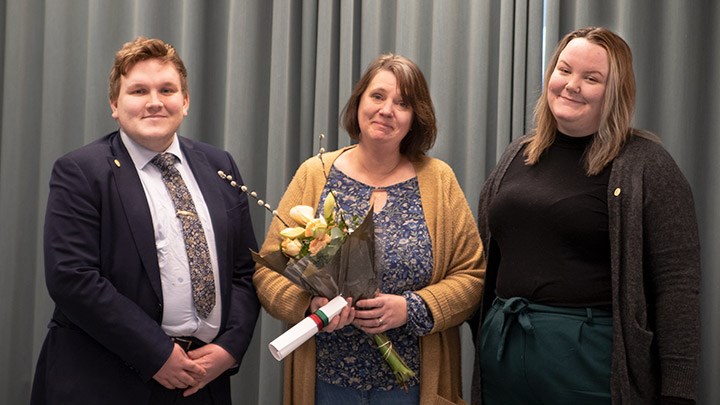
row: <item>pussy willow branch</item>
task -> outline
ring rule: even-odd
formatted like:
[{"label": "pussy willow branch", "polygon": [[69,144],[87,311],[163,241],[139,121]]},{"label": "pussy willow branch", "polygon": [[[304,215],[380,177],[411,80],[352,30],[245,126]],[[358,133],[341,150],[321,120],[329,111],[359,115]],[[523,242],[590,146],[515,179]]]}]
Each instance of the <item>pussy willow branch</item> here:
[{"label": "pussy willow branch", "polygon": [[264,208],[281,221],[285,227],[290,227],[278,214],[277,210],[273,210],[269,204],[258,198],[256,191],[249,191],[248,187],[244,185],[240,185],[233,179],[232,175],[225,174],[221,169],[216,173],[222,178],[228,181],[231,186],[240,190],[256,200],[258,205]]},{"label": "pussy willow branch", "polygon": [[[273,210],[271,206],[261,199],[259,199],[255,191],[249,191],[247,186],[238,184],[233,178],[232,175],[225,174],[221,169],[217,173],[222,178],[228,181],[231,186],[240,190],[256,200],[258,205],[263,207],[279,220],[286,227],[290,227],[278,214],[277,210]],[[326,134],[319,134],[320,146],[318,156],[321,162],[323,174],[327,184],[329,180],[326,170],[323,155],[325,149],[321,146]],[[329,191],[335,199],[338,210],[337,212],[340,220],[347,225],[344,218],[344,211],[340,205],[337,197],[337,193],[330,186]]]},{"label": "pussy willow branch", "polygon": [[[325,163],[323,157],[323,153],[326,151],[322,145],[325,136],[322,132],[319,136],[319,147],[320,145],[318,156],[321,162],[322,167],[322,171],[327,184],[329,184],[329,179],[328,174],[326,170]],[[328,187],[329,191],[333,196],[335,200],[336,205],[338,209],[337,212],[340,221],[347,225],[347,223],[344,218],[344,211],[341,206],[336,192],[332,187]],[[352,229],[349,230],[352,232]]]}]

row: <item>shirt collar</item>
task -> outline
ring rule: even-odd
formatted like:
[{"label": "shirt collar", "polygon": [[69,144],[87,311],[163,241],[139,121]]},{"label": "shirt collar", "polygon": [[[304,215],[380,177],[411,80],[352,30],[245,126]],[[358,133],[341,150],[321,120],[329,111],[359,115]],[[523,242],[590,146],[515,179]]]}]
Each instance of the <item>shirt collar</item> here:
[{"label": "shirt collar", "polygon": [[[133,140],[121,129],[120,132],[121,139],[129,154],[137,170],[143,170],[145,166],[159,153],[146,148]],[[170,153],[176,156],[180,162],[184,159],[180,148],[178,137],[174,134],[172,143],[163,153]]]}]

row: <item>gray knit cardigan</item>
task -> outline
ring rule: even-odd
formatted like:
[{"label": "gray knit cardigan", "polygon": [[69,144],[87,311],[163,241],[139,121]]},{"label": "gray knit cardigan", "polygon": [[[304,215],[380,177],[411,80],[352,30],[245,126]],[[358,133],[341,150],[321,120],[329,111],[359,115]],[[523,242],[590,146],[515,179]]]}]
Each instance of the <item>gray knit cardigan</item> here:
[{"label": "gray knit cardigan", "polygon": [[[672,158],[660,144],[634,134],[627,141],[620,154],[613,162],[607,191],[610,235],[613,328],[613,342],[611,384],[612,404],[658,404],[660,395],[696,399],[700,348],[699,309],[700,259],[698,234],[692,192],[685,178]],[[488,227],[488,208],[513,157],[522,149],[523,136],[510,144],[484,185],[479,201],[478,224],[488,261],[483,308],[487,311],[494,298],[497,263],[493,261],[492,237]],[[476,355],[472,389],[472,404],[481,404],[480,364]]]}]

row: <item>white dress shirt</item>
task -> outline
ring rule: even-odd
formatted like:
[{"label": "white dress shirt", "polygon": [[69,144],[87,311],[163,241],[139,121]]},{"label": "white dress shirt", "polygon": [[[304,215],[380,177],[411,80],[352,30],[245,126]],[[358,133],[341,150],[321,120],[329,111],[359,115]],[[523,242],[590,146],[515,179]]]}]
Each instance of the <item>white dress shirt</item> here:
[{"label": "white dress shirt", "polygon": [[182,152],[176,134],[171,145],[165,152],[175,155],[179,160],[175,165],[184,180],[191,195],[204,231],[208,246],[215,283],[216,299],[215,306],[206,320],[198,316],[193,302],[188,260],[180,221],[176,216],[173,202],[162,179],[160,170],[150,162],[158,153],[145,148],[134,141],[121,130],[121,138],[133,161],[143,186],[150,210],[153,223],[159,267],[161,276],[163,299],[163,308],[162,329],[170,336],[192,336],[209,343],[215,338],[219,330],[221,319],[221,306],[217,254],[213,229],[208,209],[196,180]]}]

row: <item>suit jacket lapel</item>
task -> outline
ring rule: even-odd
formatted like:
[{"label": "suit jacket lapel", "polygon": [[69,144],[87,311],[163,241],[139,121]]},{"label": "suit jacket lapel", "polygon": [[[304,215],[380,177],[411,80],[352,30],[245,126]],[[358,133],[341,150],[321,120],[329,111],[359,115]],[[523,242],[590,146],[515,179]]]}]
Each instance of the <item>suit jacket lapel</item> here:
[{"label": "suit jacket lapel", "polygon": [[112,155],[106,158],[114,177],[118,195],[121,202],[137,249],[153,289],[162,303],[162,289],[153,224],[146,196],[133,162],[122,142],[118,132],[114,135],[110,137]]},{"label": "suit jacket lapel", "polygon": [[[219,177],[217,173],[218,168],[212,167],[208,161],[206,155],[202,152],[194,148],[192,142],[185,138],[178,137],[185,156],[202,193],[210,215],[215,239],[219,273],[221,294],[224,297],[229,287],[226,281],[229,277],[228,274],[224,274],[224,269],[228,269],[227,259],[228,255],[227,248],[227,240],[228,236],[227,223],[227,213],[220,187],[224,185],[219,181]],[[228,305],[224,301],[222,305]]]}]

